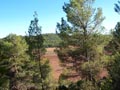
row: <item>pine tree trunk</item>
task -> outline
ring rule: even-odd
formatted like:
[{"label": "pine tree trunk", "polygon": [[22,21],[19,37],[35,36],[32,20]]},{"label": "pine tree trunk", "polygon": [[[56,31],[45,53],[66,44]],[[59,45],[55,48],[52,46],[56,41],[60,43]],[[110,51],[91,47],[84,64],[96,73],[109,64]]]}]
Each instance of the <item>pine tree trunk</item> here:
[{"label": "pine tree trunk", "polygon": [[84,28],[83,39],[84,37],[83,42],[84,55],[86,58],[87,60],[88,58],[88,53],[87,40],[87,32],[86,28]]}]

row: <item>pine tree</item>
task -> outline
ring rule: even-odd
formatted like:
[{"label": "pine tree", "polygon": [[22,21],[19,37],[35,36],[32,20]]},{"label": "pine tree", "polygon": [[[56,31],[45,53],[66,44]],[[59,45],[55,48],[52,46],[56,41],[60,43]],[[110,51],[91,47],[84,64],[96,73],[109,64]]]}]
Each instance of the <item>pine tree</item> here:
[{"label": "pine tree", "polygon": [[117,2],[119,3],[115,3],[115,8],[114,6],[115,13],[116,11],[119,15],[120,13],[120,1]]},{"label": "pine tree", "polygon": [[4,78],[2,79],[8,81],[4,83],[3,81],[2,85],[7,85],[7,84],[10,86],[5,86],[5,87],[10,89],[8,90],[12,90],[16,88],[16,89],[23,88],[25,90],[27,90],[27,85],[23,84],[25,83],[25,79],[26,75],[29,70],[28,71],[24,70],[27,68],[26,65],[29,61],[29,57],[26,53],[28,47],[26,42],[25,39],[22,38],[22,37],[14,35],[15,34],[11,34],[9,35],[3,39],[4,40],[0,42],[0,47],[1,45],[0,49],[1,53],[0,54],[0,73],[2,73],[1,76],[2,77]]},{"label": "pine tree", "polygon": [[101,24],[104,19],[104,17],[102,15],[102,9],[100,8],[96,8],[98,9],[93,8],[92,5],[94,2],[94,0],[71,0],[70,3],[66,4],[65,2],[65,6],[64,4],[63,9],[66,14],[68,22],[70,22],[75,29],[74,30],[76,29],[81,32],[81,34],[84,36],[81,38],[83,43],[81,44],[84,50],[84,55],[86,58],[90,58],[89,51],[90,51],[89,48],[93,45],[89,45],[91,44],[90,39],[91,39],[91,35],[95,35],[93,34],[96,33],[99,28],[100,31],[101,27]]},{"label": "pine tree", "polygon": [[[100,53],[102,53],[103,47],[100,47],[98,44],[99,34],[103,28],[101,25],[101,24],[104,19],[104,17],[102,15],[102,10],[101,8],[97,8],[97,9],[92,7],[93,4],[95,0],[70,0],[69,3],[65,3],[63,7],[64,12],[65,12],[67,17],[67,21],[66,22],[63,18],[61,21],[61,25],[59,22],[57,25],[57,29],[58,34],[62,36],[63,34],[63,38],[66,37],[68,38],[64,39],[63,40],[62,38],[63,42],[67,42],[68,46],[72,45],[73,47],[76,46],[77,46],[77,50],[72,53],[71,49],[66,51],[67,53],[67,55],[66,56],[71,55],[75,61],[72,61],[76,63],[78,59],[79,60],[81,60],[88,61],[83,65],[87,65],[85,70],[83,71],[87,72],[86,77],[88,80],[93,81],[95,75],[91,74],[93,73],[97,74],[96,71],[99,72],[99,70],[101,67],[99,69],[95,68],[97,64],[101,64],[99,60],[101,59]],[[80,70],[81,68],[79,64],[77,71],[78,69]],[[76,64],[72,66],[74,67],[73,68],[77,66]],[[101,51],[97,51],[101,48],[102,48]],[[71,44],[71,42],[73,43],[75,44]],[[65,54],[63,55],[65,56]]]},{"label": "pine tree", "polygon": [[34,60],[35,64],[34,70],[35,72],[33,78],[33,82],[36,83],[37,86],[43,90],[47,90],[49,88],[46,88],[50,85],[47,83],[46,85],[46,81],[48,77],[50,72],[50,68],[48,60],[47,62],[42,64],[43,60],[43,59],[42,57],[45,51],[45,49],[43,45],[44,40],[42,35],[41,32],[41,27],[39,27],[38,22],[39,21],[37,17],[37,13],[35,11],[34,16],[34,20],[31,20],[31,21],[28,32],[28,36],[26,37],[29,47],[29,52],[28,50],[29,54],[30,52],[31,60]]},{"label": "pine tree", "polygon": [[118,22],[116,26],[114,31],[112,32],[113,38],[112,39],[106,47],[107,52],[108,51],[111,51],[112,52],[111,56],[112,54],[110,63],[108,67],[108,71],[110,76],[109,78],[111,81],[111,83],[109,83],[113,86],[109,86],[113,89],[111,90],[119,90],[120,89],[119,84],[120,86],[120,76],[119,78],[120,74],[120,58],[119,60],[120,56],[120,22]]}]

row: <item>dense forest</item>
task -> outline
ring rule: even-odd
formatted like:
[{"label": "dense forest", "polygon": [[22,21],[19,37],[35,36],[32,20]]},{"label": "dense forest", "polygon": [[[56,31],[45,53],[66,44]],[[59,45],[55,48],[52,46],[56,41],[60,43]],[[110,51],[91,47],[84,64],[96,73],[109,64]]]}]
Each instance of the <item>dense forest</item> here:
[{"label": "dense forest", "polygon": [[[120,22],[116,23],[115,28],[108,34],[102,32],[106,29],[101,25],[105,18],[102,12],[102,8],[93,8],[94,0],[71,0],[63,5],[63,11],[65,12],[67,19],[61,18],[61,22],[56,23],[56,33],[41,34],[42,30],[40,25],[39,27],[39,21],[38,16],[36,11],[33,18],[30,22],[30,24],[27,31],[26,36],[21,36],[14,34],[10,34],[5,37],[0,39],[0,90],[120,90]],[[49,59],[44,56],[47,50],[45,49],[55,47],[55,52],[59,58],[61,67],[64,68],[58,80],[54,79],[52,70],[50,64]],[[120,2],[115,4],[115,12],[119,14],[120,12]]]}]

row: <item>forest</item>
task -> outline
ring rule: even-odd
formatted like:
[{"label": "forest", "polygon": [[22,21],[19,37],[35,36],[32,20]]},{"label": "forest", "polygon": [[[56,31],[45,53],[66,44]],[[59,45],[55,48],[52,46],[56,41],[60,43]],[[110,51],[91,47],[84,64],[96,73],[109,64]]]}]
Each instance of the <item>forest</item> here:
[{"label": "forest", "polygon": [[[0,90],[120,90],[120,32],[120,22],[116,23],[115,28],[108,34],[104,33],[105,28],[102,25],[102,23],[105,19],[102,9],[98,7],[96,8],[93,7],[95,0],[69,0],[69,2],[64,4],[62,8],[66,15],[67,19],[61,18],[61,22],[56,23],[56,33],[52,33],[42,34],[42,29],[39,23],[37,12],[34,13],[33,18],[30,22],[28,29],[26,35],[24,36],[14,34],[10,34],[3,38],[0,38]],[[49,59],[45,53],[52,55],[52,53],[56,54],[59,59],[59,64],[62,69],[60,74],[56,80],[55,78],[55,74],[52,67]],[[120,14],[120,1],[118,1],[113,8],[116,13]],[[50,48],[54,48],[53,52],[46,51]]]}]

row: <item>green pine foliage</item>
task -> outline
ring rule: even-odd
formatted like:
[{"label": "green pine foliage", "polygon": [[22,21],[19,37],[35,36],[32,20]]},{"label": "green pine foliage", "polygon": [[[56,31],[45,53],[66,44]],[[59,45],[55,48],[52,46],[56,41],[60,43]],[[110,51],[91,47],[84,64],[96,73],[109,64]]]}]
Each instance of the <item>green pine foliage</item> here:
[{"label": "green pine foliage", "polygon": [[[73,62],[73,69],[74,68],[77,66],[77,68],[76,71],[79,72],[80,72],[80,63],[78,66],[76,65],[74,65],[76,62],[80,62],[80,59],[82,62],[82,60],[88,64],[87,66],[94,66],[92,67],[85,68],[90,70],[91,72],[92,68],[95,68],[94,65],[95,64],[98,62],[100,64],[101,57],[104,56],[103,49],[104,49],[104,45],[102,44],[104,41],[103,42],[102,38],[100,42],[99,40],[102,35],[100,35],[100,31],[104,29],[103,28],[101,25],[101,24],[104,19],[104,18],[102,15],[102,10],[103,9],[99,8],[96,9],[92,7],[94,0],[70,0],[69,3],[65,3],[63,7],[64,12],[66,13],[67,19],[68,20],[61,19],[61,23],[57,23],[57,33],[61,39],[62,41],[60,49],[58,52],[58,54],[61,59],[63,58],[66,63],[66,61],[70,62],[69,58],[72,58],[71,62]],[[88,75],[93,73],[90,72],[89,74],[86,74],[92,78],[92,75]],[[100,67],[99,69],[96,71],[99,71]],[[102,43],[100,43],[101,41]],[[101,46],[101,50],[100,48]]]},{"label": "green pine foliage", "polygon": [[[107,34],[102,34],[104,29],[105,29],[102,25],[103,20],[105,19],[103,16],[102,9],[93,7],[95,0],[69,0],[69,3],[64,3],[63,7],[63,11],[65,12],[67,19],[61,18],[61,23],[57,23],[56,35],[52,33],[48,34],[42,34],[42,29],[38,22],[39,22],[38,16],[36,12],[33,14],[34,18],[30,22],[29,28],[26,36],[18,36],[14,34],[10,34],[4,38],[0,39],[0,90],[120,90],[120,33],[120,22],[118,22],[111,34],[105,35]],[[45,47],[46,48],[51,47],[56,47],[56,51],[58,56],[60,60],[60,65],[63,66],[63,71],[59,78],[58,82],[53,80],[52,71],[49,60],[43,57],[46,51]],[[120,9],[120,1],[118,1],[118,4],[115,4],[115,10],[119,15]],[[105,70],[104,69],[108,72],[106,76],[100,77],[101,70]],[[77,81],[73,81],[69,78],[76,78],[77,75],[79,79]]]},{"label": "green pine foliage", "polygon": [[[27,72],[26,69],[29,68],[25,65],[31,61],[29,61],[29,57],[26,53],[26,52],[28,48],[26,41],[22,37],[18,36],[14,35],[16,34],[11,34],[9,35],[3,39],[1,40],[0,45],[1,46],[0,49],[1,53],[0,54],[0,74],[2,78],[3,81],[1,83],[1,88],[3,85],[6,89],[6,87],[10,89],[8,90],[11,90],[16,87],[16,88],[20,85],[18,84],[23,84],[23,86],[25,82],[26,83],[25,77],[26,77],[28,71],[29,73],[29,69]],[[5,85],[4,83],[9,83]],[[26,88],[26,85],[25,86]]]},{"label": "green pine foliage", "polygon": [[33,82],[38,89],[43,90],[48,90],[52,87],[50,87],[51,83],[50,85],[50,80],[49,75],[51,74],[49,74],[51,70],[49,64],[49,62],[47,61],[43,63],[42,62],[44,61],[42,57],[43,56],[45,52],[45,48],[43,42],[44,44],[44,39],[42,34],[41,33],[41,28],[38,23],[39,22],[36,11],[34,14],[34,18],[35,19],[31,20],[30,25],[28,31],[28,37],[27,35],[26,39],[29,45],[29,50],[28,50],[30,57],[31,55],[31,59],[35,64],[33,65],[35,65],[33,77]]},{"label": "green pine foliage", "polygon": [[61,41],[61,40],[57,34],[49,33],[51,34],[43,34],[44,41],[43,45],[47,48],[52,47],[58,47]]}]

